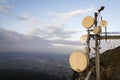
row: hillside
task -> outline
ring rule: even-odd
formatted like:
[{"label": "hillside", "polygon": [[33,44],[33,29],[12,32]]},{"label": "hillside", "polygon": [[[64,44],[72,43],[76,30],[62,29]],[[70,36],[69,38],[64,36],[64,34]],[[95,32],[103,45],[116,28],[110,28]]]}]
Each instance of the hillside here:
[{"label": "hillside", "polygon": [[120,46],[114,49],[109,50],[103,53],[100,57],[101,63],[100,61],[101,67],[103,70],[102,69],[102,74],[104,74],[103,78],[105,79],[105,76],[107,80],[120,80]]},{"label": "hillside", "polygon": [[[101,80],[120,80],[120,46],[114,49],[111,49],[104,52],[100,55],[100,70],[101,74],[100,77],[101,75]],[[95,80],[95,68],[93,68],[92,77],[91,75],[90,80]],[[95,60],[93,57],[90,61],[90,62],[92,65],[93,66],[94,66],[94,62]],[[85,70],[82,74],[84,77],[86,75],[86,71]]]}]

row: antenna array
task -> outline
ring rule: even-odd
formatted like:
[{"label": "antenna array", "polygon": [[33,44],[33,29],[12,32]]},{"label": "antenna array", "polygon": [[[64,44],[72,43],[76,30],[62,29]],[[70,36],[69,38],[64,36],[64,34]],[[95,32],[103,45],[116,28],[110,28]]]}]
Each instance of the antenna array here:
[{"label": "antenna array", "polygon": [[[76,51],[72,53],[69,59],[70,65],[73,70],[79,73],[79,72],[83,72],[85,69],[89,69],[86,67],[90,67],[90,63],[91,64],[89,61],[90,57],[90,39],[94,37],[95,43],[95,48],[94,46],[95,54],[95,62],[96,76],[96,80],[100,80],[100,62],[99,58],[100,50],[99,44],[100,45],[99,41],[103,39],[107,40],[108,39],[120,39],[120,35],[119,37],[120,32],[107,32],[107,24],[108,24],[106,20],[102,20],[102,17],[100,23],[96,20],[98,20],[98,16],[103,9],[104,11],[104,8],[106,7],[102,6],[98,9],[98,11],[94,13],[94,17],[90,16],[87,16],[83,19],[82,24],[85,29],[87,29],[87,34],[86,34],[82,36],[81,35],[80,41],[83,43],[87,43],[86,52],[86,53],[80,51]],[[88,70],[88,74],[85,79],[86,80],[88,80],[91,74],[93,68],[92,67]],[[102,32],[102,28],[105,28],[105,32]],[[108,34],[112,34],[112,36],[110,35]],[[79,80],[81,78],[77,79]]]}]

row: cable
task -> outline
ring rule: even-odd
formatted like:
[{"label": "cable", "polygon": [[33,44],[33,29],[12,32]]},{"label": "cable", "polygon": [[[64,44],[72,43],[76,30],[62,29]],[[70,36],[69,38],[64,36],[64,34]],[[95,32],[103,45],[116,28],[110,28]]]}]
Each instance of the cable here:
[{"label": "cable", "polygon": [[101,13],[99,13],[98,18],[97,22],[98,21],[99,22],[101,20],[99,20],[101,16]]}]

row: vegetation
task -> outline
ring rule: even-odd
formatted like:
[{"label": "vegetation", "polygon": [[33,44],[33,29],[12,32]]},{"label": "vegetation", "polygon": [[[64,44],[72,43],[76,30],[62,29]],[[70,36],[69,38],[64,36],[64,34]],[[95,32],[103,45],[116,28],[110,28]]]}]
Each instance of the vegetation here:
[{"label": "vegetation", "polygon": [[[114,49],[111,49],[107,51],[106,51],[100,55],[100,71],[101,75],[99,76],[101,76],[101,80],[120,80],[120,46]],[[93,71],[91,77],[90,75],[90,80],[95,80],[95,69],[94,65],[95,67],[94,61],[95,63],[95,59],[93,57],[90,61],[90,64],[93,64],[89,67],[93,67]],[[87,70],[83,72],[82,75],[85,77],[87,73]]]}]

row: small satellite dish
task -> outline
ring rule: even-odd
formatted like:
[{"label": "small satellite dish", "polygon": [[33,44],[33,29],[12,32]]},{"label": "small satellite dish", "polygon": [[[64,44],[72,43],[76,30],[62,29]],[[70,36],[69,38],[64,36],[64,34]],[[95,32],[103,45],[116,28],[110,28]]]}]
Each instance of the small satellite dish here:
[{"label": "small satellite dish", "polygon": [[94,18],[90,16],[88,16],[84,18],[82,22],[82,25],[86,28],[88,29],[89,28],[93,26],[94,22]]},{"label": "small satellite dish", "polygon": [[69,62],[72,69],[77,72],[81,72],[85,70],[87,68],[88,64],[88,59],[86,55],[84,55],[86,54],[80,51],[76,51],[74,52],[70,55]]},{"label": "small satellite dish", "polygon": [[99,26],[97,27],[96,25],[93,30],[93,32],[95,35],[100,33],[101,31],[101,27]]},{"label": "small satellite dish", "polygon": [[81,43],[85,43],[87,40],[88,36],[89,35],[85,34],[81,36],[80,41]]},{"label": "small satellite dish", "polygon": [[100,26],[102,27],[106,27],[107,25],[107,21],[103,20],[100,22]]}]

